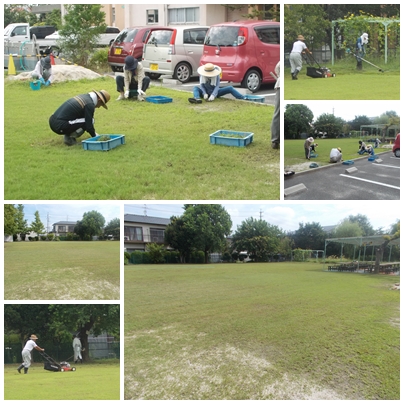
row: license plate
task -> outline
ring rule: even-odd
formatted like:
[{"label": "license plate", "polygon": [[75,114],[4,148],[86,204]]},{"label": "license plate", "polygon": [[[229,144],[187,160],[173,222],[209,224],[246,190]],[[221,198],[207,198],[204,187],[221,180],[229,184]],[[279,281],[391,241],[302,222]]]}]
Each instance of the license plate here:
[{"label": "license plate", "polygon": [[158,64],[150,64],[150,70],[157,71],[158,69]]},{"label": "license plate", "polygon": [[115,55],[120,55],[122,51],[122,49],[118,48],[116,48],[115,51]]}]

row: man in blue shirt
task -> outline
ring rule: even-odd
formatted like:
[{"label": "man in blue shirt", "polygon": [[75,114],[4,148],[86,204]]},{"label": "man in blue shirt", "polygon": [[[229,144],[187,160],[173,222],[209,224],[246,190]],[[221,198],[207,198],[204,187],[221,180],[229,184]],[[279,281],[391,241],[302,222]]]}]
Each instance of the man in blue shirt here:
[{"label": "man in blue shirt", "polygon": [[247,99],[232,86],[228,86],[220,88],[220,83],[221,67],[208,63],[199,67],[197,71],[200,75],[199,86],[194,87],[193,92],[193,98],[188,99],[190,103],[198,104],[202,103],[202,97],[207,101],[214,101],[214,99],[224,95],[229,94],[233,95],[237,99]]}]

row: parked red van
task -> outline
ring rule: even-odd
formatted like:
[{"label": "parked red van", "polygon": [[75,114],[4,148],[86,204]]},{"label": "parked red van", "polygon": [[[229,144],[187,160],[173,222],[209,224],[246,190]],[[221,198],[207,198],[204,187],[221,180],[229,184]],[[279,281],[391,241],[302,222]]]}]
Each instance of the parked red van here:
[{"label": "parked red van", "polygon": [[395,156],[399,158],[400,156],[400,134],[399,132],[396,136],[395,141],[393,145],[393,146],[392,150]]},{"label": "parked red van", "polygon": [[242,87],[247,88],[252,92],[258,91],[262,83],[273,83],[276,81],[270,73],[275,71],[275,67],[280,59],[280,23],[269,21],[246,20],[242,21],[228,22],[212,25],[207,32],[205,40],[203,54],[199,64],[213,63],[222,69],[222,80],[237,83],[241,83]]}]

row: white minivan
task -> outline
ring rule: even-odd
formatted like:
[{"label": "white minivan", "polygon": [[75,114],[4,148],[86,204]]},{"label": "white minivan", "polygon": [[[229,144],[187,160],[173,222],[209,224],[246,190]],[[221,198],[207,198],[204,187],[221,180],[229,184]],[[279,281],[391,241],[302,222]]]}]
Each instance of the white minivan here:
[{"label": "white minivan", "polygon": [[157,78],[161,75],[169,75],[183,83],[188,82],[192,76],[197,76],[197,71],[203,51],[204,41],[208,26],[182,26],[178,27],[167,27],[151,29],[143,48],[142,64],[145,71],[151,78]]}]

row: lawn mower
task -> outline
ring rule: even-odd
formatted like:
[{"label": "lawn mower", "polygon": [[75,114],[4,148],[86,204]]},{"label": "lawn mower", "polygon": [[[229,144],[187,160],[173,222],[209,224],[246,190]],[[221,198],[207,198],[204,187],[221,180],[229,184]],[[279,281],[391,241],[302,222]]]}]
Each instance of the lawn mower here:
[{"label": "lawn mower", "polygon": [[[313,78],[321,78],[336,77],[335,73],[331,73],[330,69],[326,67],[321,67],[319,63],[316,60],[311,53],[308,52],[304,54],[308,57],[305,58],[306,61],[310,66],[307,67],[307,71],[306,75]],[[313,66],[316,64],[318,67]]]},{"label": "lawn mower", "polygon": [[71,367],[69,363],[65,361],[59,363],[47,354],[44,352],[40,352],[40,354],[44,359],[44,369],[50,371],[58,372],[59,371],[63,372],[66,371],[75,371],[76,369],[75,367]]}]

